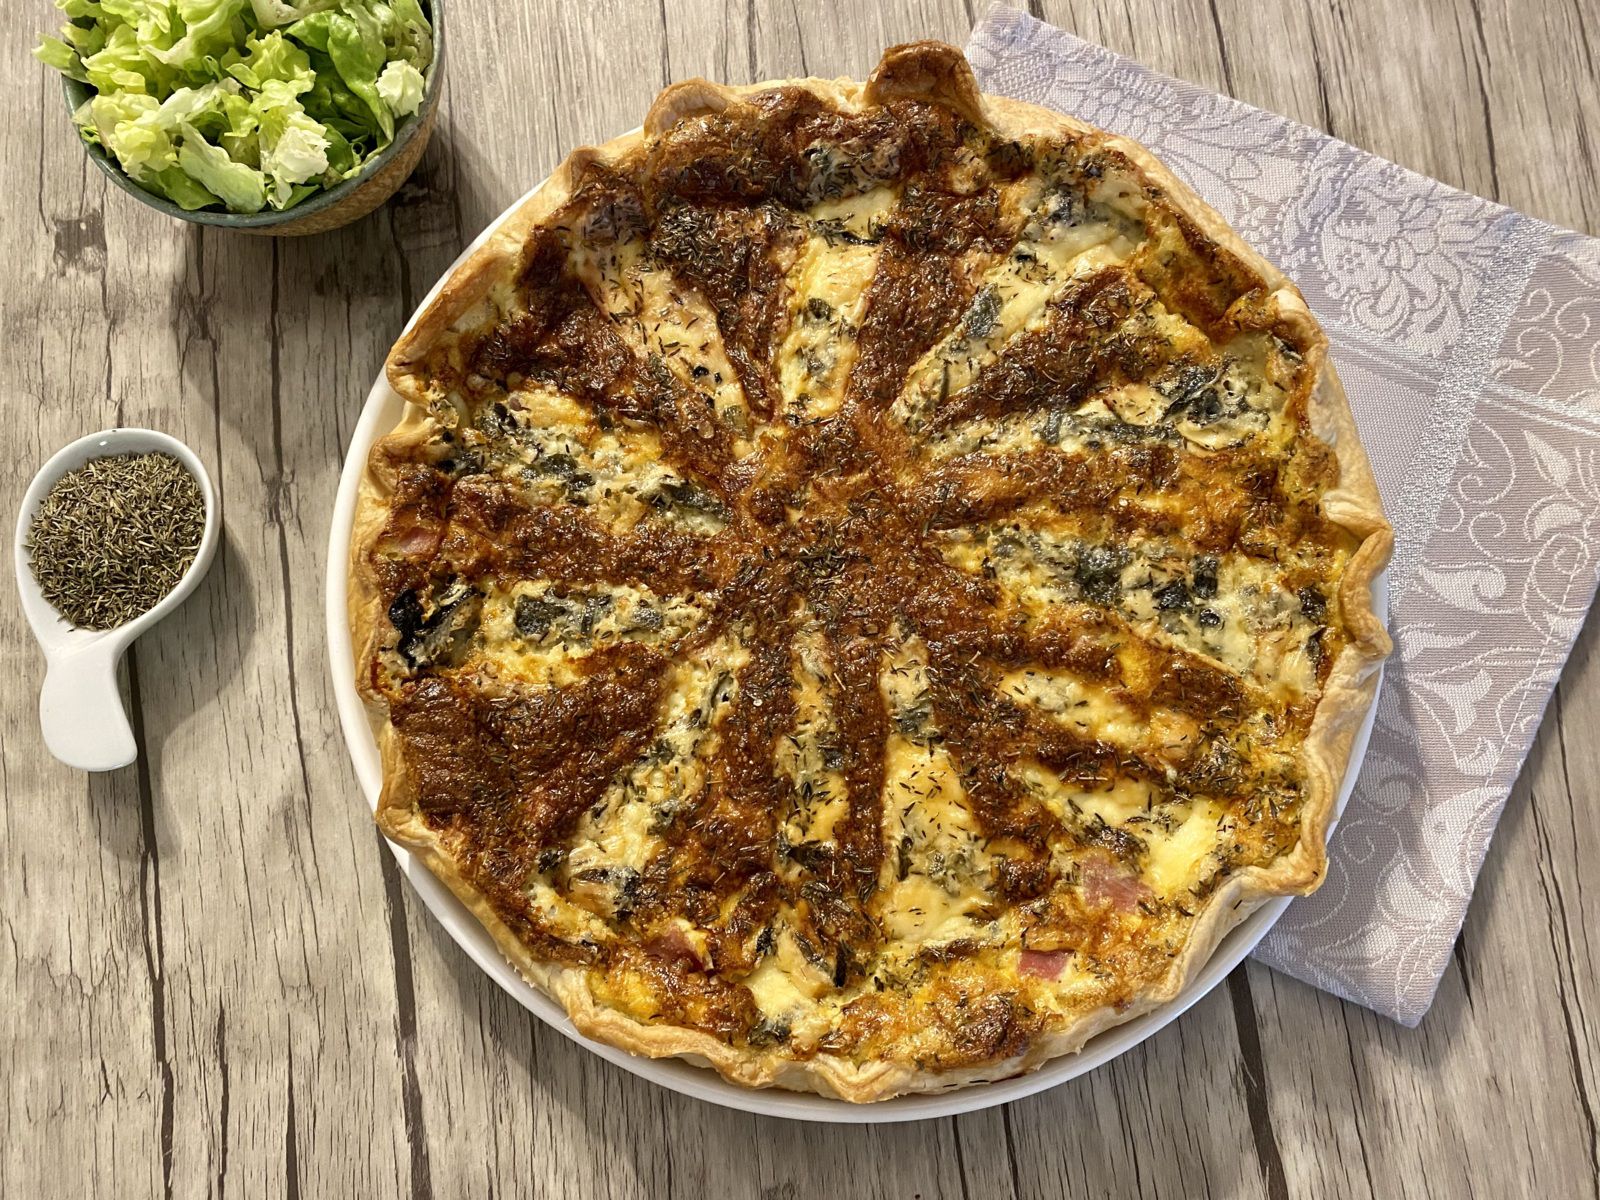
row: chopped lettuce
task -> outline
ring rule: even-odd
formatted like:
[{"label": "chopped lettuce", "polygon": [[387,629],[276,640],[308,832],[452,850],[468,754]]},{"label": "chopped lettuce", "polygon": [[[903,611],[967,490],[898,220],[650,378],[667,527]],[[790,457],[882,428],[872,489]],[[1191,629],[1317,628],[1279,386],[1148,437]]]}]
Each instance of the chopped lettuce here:
[{"label": "chopped lettuce", "polygon": [[423,75],[408,62],[397,60],[389,62],[377,81],[377,91],[391,112],[398,117],[403,117],[415,112],[420,105],[425,83]]},{"label": "chopped lettuce", "polygon": [[235,44],[241,25],[236,21],[244,0],[173,0],[176,19],[152,20],[147,27],[169,37],[182,32],[170,45],[162,47],[153,40],[142,39],[145,51],[161,63],[181,69],[194,62],[224,51]]},{"label": "chopped lettuce", "polygon": [[271,201],[276,208],[289,207],[295,186],[324,179],[329,169],[328,149],[330,142],[323,125],[306,115],[298,101],[301,83],[270,80],[262,91],[259,154],[260,169],[271,183]]},{"label": "chopped lettuce", "polygon": [[207,141],[191,124],[179,123],[178,165],[187,175],[220,199],[232,211],[242,213],[256,213],[266,206],[267,196],[261,172],[234,160],[222,148]]},{"label": "chopped lettuce", "polygon": [[45,37],[34,53],[46,65],[88,85],[94,93],[73,116],[84,140],[100,145],[138,185],[189,210],[219,206],[242,213],[288,208],[352,175],[394,139],[397,123],[419,111],[434,50],[433,29],[417,0],[55,0],[68,20],[58,37]]},{"label": "chopped lettuce", "polygon": [[83,75],[78,51],[64,40],[46,35],[34,52],[35,57],[46,65],[72,77],[82,79]]},{"label": "chopped lettuce", "polygon": [[327,13],[329,24],[327,42],[328,53],[345,84],[364,103],[387,138],[392,137],[393,115],[377,93],[376,82],[385,61],[385,49],[381,28],[376,20],[355,5],[348,10]]}]

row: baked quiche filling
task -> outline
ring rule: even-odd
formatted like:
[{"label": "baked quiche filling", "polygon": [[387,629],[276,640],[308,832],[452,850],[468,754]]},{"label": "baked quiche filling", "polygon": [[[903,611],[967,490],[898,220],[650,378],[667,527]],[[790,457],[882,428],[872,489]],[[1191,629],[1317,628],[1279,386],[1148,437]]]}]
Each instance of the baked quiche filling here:
[{"label": "baked quiche filling", "polygon": [[371,458],[380,515],[358,561],[376,596],[361,681],[386,721],[391,780],[379,819],[405,839],[424,836],[529,958],[581,982],[594,1006],[639,1024],[697,1032],[749,1062],[887,1064],[931,1075],[1011,1067],[1089,1014],[1127,1011],[1167,979],[1210,899],[1230,878],[1283,861],[1299,845],[1309,781],[1303,747],[1333,666],[1354,638],[1339,587],[1362,538],[1323,511],[1340,466],[1309,418],[1321,355],[1312,324],[1288,320],[1258,273],[1211,237],[1109,138],[1063,128],[1010,137],[941,95],[894,86],[890,62],[854,105],[802,84],[742,92],[574,168],[570,194],[451,322],[396,358],[413,415]]}]

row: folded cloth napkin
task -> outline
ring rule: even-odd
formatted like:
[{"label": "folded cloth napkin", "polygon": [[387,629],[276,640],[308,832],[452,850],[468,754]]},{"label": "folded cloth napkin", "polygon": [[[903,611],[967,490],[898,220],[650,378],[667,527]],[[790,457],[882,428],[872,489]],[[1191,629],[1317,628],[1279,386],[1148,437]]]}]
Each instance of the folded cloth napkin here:
[{"label": "folded cloth napkin", "polygon": [[1395,640],[1365,765],[1331,843],[1329,878],[1315,895],[1294,903],[1256,953],[1273,967],[1412,1026],[1427,1012],[1459,932],[1488,843],[1600,578],[1600,241],[1553,227],[1399,167],[1308,127],[1169,77],[999,5],[973,29],[967,52],[984,90],[1046,105],[1145,144],[1299,285],[1325,329],[1396,531],[1388,623]]}]

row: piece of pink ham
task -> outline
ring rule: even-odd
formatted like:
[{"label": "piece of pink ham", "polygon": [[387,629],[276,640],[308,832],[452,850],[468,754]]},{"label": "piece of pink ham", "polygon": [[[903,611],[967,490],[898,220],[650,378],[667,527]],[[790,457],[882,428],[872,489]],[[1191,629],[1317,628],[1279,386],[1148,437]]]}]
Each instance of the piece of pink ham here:
[{"label": "piece of pink ham", "polygon": [[646,942],[644,948],[657,957],[677,962],[691,970],[704,970],[707,965],[682,927],[672,924],[653,934]]},{"label": "piece of pink ham", "polygon": [[1019,966],[1019,974],[1052,981],[1058,980],[1065,967],[1071,952],[1063,950],[1057,951],[1038,951],[1023,948],[1020,955]]},{"label": "piece of pink ham", "polygon": [[1092,906],[1108,906],[1117,911],[1131,911],[1140,901],[1150,898],[1153,894],[1149,887],[1125,868],[1107,859],[1093,858],[1083,862],[1081,878],[1086,899]]},{"label": "piece of pink ham", "polygon": [[397,532],[387,539],[387,547],[405,556],[420,557],[430,556],[436,551],[442,536],[442,529],[436,524],[420,522],[401,532]]}]

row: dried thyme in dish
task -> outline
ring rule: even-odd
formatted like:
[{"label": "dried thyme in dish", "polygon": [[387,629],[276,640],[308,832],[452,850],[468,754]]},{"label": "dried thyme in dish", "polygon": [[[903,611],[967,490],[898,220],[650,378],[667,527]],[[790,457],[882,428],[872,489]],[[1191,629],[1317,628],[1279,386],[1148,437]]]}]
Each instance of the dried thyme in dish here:
[{"label": "dried thyme in dish", "polygon": [[186,467],[170,454],[152,452],[99,457],[62,476],[47,492],[32,523],[26,543],[31,569],[44,597],[71,625],[91,631],[120,627],[155,606],[177,585],[197,556],[205,526],[205,503],[199,484]]}]

